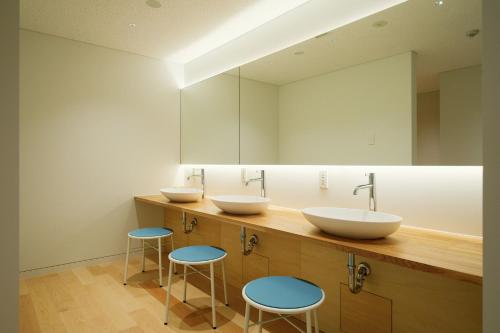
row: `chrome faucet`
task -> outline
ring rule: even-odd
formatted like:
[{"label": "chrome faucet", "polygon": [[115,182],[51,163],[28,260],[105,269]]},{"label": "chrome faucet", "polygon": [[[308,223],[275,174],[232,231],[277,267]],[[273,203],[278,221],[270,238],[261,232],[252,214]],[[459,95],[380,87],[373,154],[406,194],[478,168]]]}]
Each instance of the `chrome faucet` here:
[{"label": "chrome faucet", "polygon": [[200,177],[202,190],[202,198],[206,197],[205,196],[205,172],[204,168],[201,168],[199,169],[200,173],[196,173],[197,169],[193,169],[192,174],[186,178],[188,179],[186,180],[190,180],[194,177]]},{"label": "chrome faucet", "polygon": [[369,191],[369,210],[373,211],[377,211],[377,205],[376,190],[375,175],[374,173],[370,173],[366,175],[369,177],[369,183],[364,185],[360,185],[355,187],[353,193],[353,195],[358,195],[359,190],[364,189],[368,189]]},{"label": "chrome faucet", "polygon": [[252,182],[260,181],[261,185],[261,195],[262,197],[266,197],[266,189],[265,176],[265,172],[264,170],[260,170],[260,172],[261,176],[257,178],[253,178],[248,180],[245,180],[245,186],[247,186]]}]

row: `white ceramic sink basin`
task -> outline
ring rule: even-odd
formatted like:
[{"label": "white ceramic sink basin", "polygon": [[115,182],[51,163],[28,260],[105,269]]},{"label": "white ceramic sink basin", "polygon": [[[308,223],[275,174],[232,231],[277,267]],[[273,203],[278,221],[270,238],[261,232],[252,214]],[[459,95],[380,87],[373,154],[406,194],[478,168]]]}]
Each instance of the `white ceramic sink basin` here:
[{"label": "white ceramic sink basin", "polygon": [[169,200],[173,202],[178,202],[182,203],[191,202],[195,202],[201,199],[203,193],[201,189],[184,187],[173,187],[169,188],[164,188],[159,191]]},{"label": "white ceramic sink basin", "polygon": [[257,196],[239,195],[223,195],[221,196],[214,196],[210,198],[215,205],[222,210],[227,213],[244,215],[264,213],[267,210],[270,199]]},{"label": "white ceramic sink basin", "polygon": [[302,212],[308,221],[322,230],[327,233],[348,238],[361,239],[373,239],[385,237],[397,231],[402,220],[400,216],[380,212],[376,212],[358,209],[339,208],[331,207],[315,207],[303,209]]}]

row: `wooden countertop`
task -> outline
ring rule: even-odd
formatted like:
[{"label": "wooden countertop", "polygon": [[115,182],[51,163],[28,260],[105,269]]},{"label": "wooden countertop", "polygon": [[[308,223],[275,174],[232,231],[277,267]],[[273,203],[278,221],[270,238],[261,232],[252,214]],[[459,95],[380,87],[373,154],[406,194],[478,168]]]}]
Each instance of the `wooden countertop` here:
[{"label": "wooden countertop", "polygon": [[319,242],[326,243],[339,250],[383,261],[413,269],[441,275],[455,279],[482,285],[482,238],[404,226],[387,238],[374,240],[354,240],[328,235],[309,223],[298,210],[283,207],[271,206],[265,214],[248,216],[225,214],[208,199],[194,203],[174,203],[170,202],[160,195],[149,196],[135,196],[136,201],[213,218],[225,222],[248,227],[262,231],[275,233],[301,239],[305,238]]}]

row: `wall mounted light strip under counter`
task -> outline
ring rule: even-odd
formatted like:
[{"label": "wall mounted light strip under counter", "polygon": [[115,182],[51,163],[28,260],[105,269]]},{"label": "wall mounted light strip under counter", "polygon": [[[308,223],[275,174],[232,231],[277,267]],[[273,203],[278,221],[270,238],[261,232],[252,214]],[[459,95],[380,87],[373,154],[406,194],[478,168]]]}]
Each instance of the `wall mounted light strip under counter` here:
[{"label": "wall mounted light strip under counter", "polygon": [[482,285],[483,275],[482,265],[483,253],[483,242],[481,237],[463,235],[406,226],[402,226],[397,232],[386,238],[374,240],[353,240],[332,236],[324,233],[309,223],[298,210],[283,207],[271,206],[265,214],[260,215],[242,216],[226,214],[213,205],[208,199],[193,203],[177,203],[169,202],[161,195],[135,196],[136,202],[154,205],[216,219],[220,221],[257,230],[300,239],[307,239],[329,245],[338,250],[348,252],[405,267],[475,284]]}]

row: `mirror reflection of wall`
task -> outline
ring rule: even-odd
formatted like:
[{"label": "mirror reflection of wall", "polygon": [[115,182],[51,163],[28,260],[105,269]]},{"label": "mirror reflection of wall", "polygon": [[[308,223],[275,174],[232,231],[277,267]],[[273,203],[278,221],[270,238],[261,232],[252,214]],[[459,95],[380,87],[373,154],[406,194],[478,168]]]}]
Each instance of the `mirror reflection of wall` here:
[{"label": "mirror reflection of wall", "polygon": [[[243,107],[243,101],[265,101],[266,105],[265,114],[278,120],[274,131],[279,135],[271,137],[277,142],[272,142],[274,147],[278,146],[275,159],[281,164],[399,164],[408,165],[412,163],[412,118],[415,112],[413,99],[414,91],[413,52],[407,52],[402,54],[295,81],[291,78],[278,80],[266,82],[246,78],[259,78],[257,71],[244,65],[241,69],[242,124],[255,113],[254,109]],[[269,72],[262,67],[272,66],[272,62],[257,65],[259,71]],[[245,89],[243,82],[253,82],[252,86],[261,89]],[[242,159],[242,163],[247,164],[255,163],[250,159]],[[245,156],[245,148],[242,144],[242,156]],[[242,130],[242,142],[246,139],[245,134]]]},{"label": "mirror reflection of wall", "polygon": [[216,76],[183,89],[181,93],[181,162],[188,164],[239,164],[239,77],[238,68]]},{"label": "mirror reflection of wall", "polygon": [[481,65],[476,65],[443,72],[439,74],[439,90],[418,93],[418,156],[417,163],[421,165],[482,165],[482,134],[481,111]]}]

